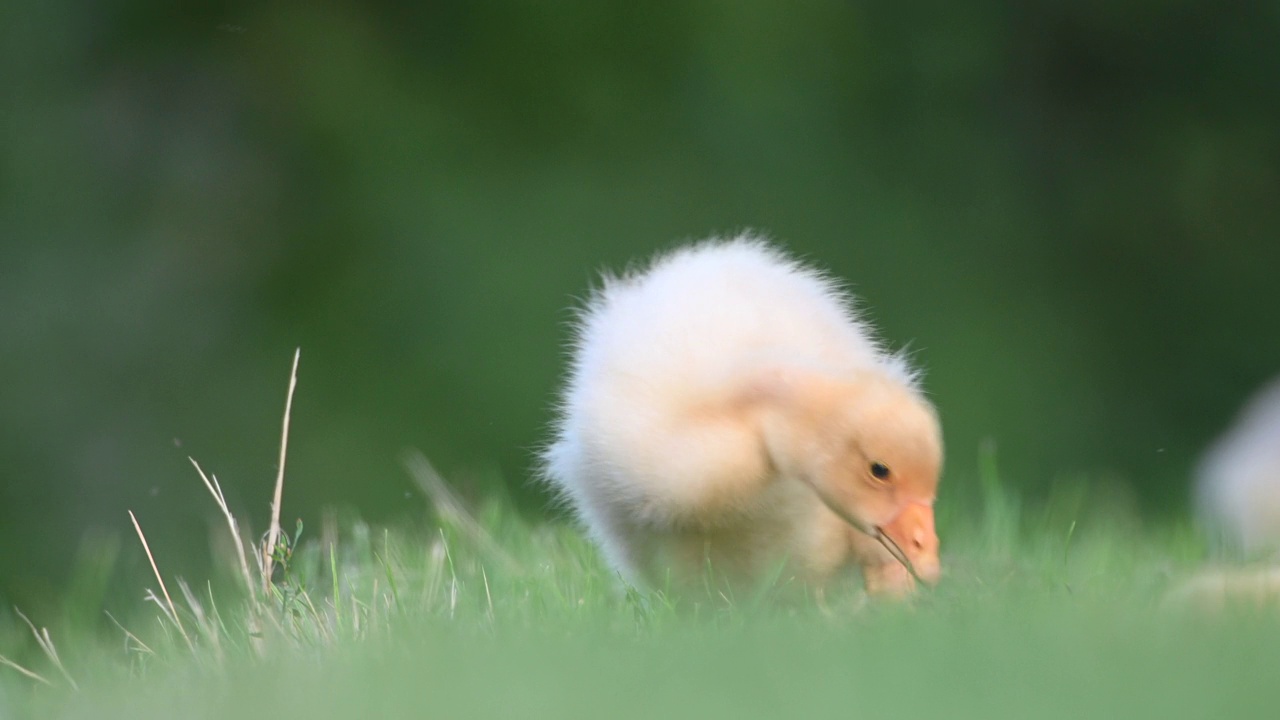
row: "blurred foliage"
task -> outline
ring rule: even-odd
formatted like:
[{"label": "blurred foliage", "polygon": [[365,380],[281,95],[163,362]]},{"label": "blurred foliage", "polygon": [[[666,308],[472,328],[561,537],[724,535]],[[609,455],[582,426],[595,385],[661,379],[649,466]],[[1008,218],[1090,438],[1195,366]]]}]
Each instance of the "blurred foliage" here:
[{"label": "blurred foliage", "polygon": [[1086,477],[1151,513],[1180,511],[1193,459],[1250,390],[1279,369],[1280,165],[1280,10],[1266,3],[1163,1],[1056,3],[647,2],[285,3],[202,2],[183,9],[142,0],[95,4],[54,1],[0,6],[0,434],[0,595],[41,596],[58,590],[85,547],[127,532],[125,509],[135,510],[159,553],[206,552],[213,508],[185,457],[191,454],[221,478],[234,507],[264,527],[291,351],[303,347],[283,524],[333,505],[356,505],[373,520],[422,512],[399,461],[404,447],[419,447],[474,493],[508,492],[531,515],[546,505],[526,477],[562,367],[566,310],[603,266],[615,267],[684,239],[754,226],[854,282],[880,328],[896,345],[911,341],[943,416],[950,455],[943,498],[975,494],[979,443],[994,438],[1004,471],[1031,498]]}]

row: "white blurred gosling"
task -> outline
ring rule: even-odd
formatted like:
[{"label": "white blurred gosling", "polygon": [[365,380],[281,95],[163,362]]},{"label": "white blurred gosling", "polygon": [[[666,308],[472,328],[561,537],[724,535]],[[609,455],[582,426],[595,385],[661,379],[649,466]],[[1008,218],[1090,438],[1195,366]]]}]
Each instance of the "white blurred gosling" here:
[{"label": "white blurred gosling", "polygon": [[1227,540],[1252,553],[1280,550],[1280,377],[1257,393],[1244,407],[1232,425],[1208,450],[1200,463],[1197,480],[1197,504],[1202,516],[1223,532]]}]

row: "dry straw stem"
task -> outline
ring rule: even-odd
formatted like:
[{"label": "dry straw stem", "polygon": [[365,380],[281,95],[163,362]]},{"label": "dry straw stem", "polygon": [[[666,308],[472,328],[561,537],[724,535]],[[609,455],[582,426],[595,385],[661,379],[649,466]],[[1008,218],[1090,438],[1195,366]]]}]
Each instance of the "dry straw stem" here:
[{"label": "dry straw stem", "polygon": [[186,632],[163,580],[140,525],[133,512],[129,509],[128,513],[133,523],[163,594],[171,617],[190,649],[194,650],[194,644]]},{"label": "dry straw stem", "polygon": [[917,583],[923,582],[909,559],[899,545],[878,526],[869,526],[859,520],[834,503],[827,503],[823,502],[834,513],[854,529],[878,541],[891,556],[903,566]]},{"label": "dry straw stem", "polygon": [[[38,629],[27,616],[15,607],[15,613],[25,622],[32,632],[42,650],[67,681],[74,690],[78,691],[79,687],[63,665],[47,629],[42,627]],[[12,665],[16,668],[22,670],[15,665]]]},{"label": "dry straw stem", "polygon": [[262,552],[262,581],[264,594],[269,594],[274,561],[274,551],[281,532],[279,520],[285,469],[292,400],[297,380],[297,370],[300,357],[300,348],[296,348],[294,356],[282,425],[282,433],[277,476],[271,510],[272,514],[266,544]]},{"label": "dry straw stem", "polygon": [[0,654],[0,665],[5,665],[32,679],[52,687],[52,683],[41,675],[24,667]]},{"label": "dry straw stem", "polygon": [[[134,634],[126,628],[109,612],[105,612],[106,616],[123,632],[126,638],[126,650],[145,653],[154,656],[156,653]],[[130,641],[134,644],[132,646],[128,645]]]},{"label": "dry straw stem", "polygon": [[523,571],[522,566],[504,550],[468,511],[428,459],[420,451],[412,450],[405,454],[404,460],[407,470],[419,488],[431,503],[441,520],[455,525],[489,554],[497,559],[510,572],[518,574]]},{"label": "dry straw stem", "polygon": [[246,590],[252,599],[255,592],[255,587],[249,570],[245,551],[239,531],[238,524],[229,509],[216,475],[207,476],[196,460],[189,457],[189,460],[195,468],[227,521],[236,550],[237,556]]}]

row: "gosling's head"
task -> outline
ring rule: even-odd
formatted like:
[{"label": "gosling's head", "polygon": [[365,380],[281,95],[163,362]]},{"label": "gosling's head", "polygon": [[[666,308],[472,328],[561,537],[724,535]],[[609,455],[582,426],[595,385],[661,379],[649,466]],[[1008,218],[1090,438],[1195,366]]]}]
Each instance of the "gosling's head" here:
[{"label": "gosling's head", "polygon": [[932,532],[932,503],[936,495],[943,455],[940,425],[935,411],[917,390],[889,373],[868,370],[849,376],[835,376],[813,371],[783,370],[770,375],[769,402],[763,425],[767,446],[775,466],[784,474],[809,485],[831,510],[866,533],[890,526],[909,506],[927,507]]}]

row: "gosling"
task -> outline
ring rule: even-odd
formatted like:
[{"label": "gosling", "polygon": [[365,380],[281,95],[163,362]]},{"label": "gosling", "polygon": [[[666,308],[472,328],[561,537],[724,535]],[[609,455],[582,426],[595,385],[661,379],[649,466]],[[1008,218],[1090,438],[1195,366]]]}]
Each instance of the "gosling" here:
[{"label": "gosling", "polygon": [[708,568],[732,582],[759,583],[782,566],[821,588],[844,567],[860,566],[868,594],[901,598],[914,590],[914,576],[877,536],[885,535],[904,552],[919,580],[935,584],[940,573],[933,509],[943,457],[939,416],[920,388],[918,375],[901,355],[888,352],[853,306],[853,299],[832,276],[795,260],[761,237],[746,234],[731,238],[713,238],[657,256],[646,267],[618,276],[607,275],[578,313],[567,382],[559,401],[552,439],[542,454],[543,476],[577,514],[612,566],[629,582],[640,587],[697,587]]}]

